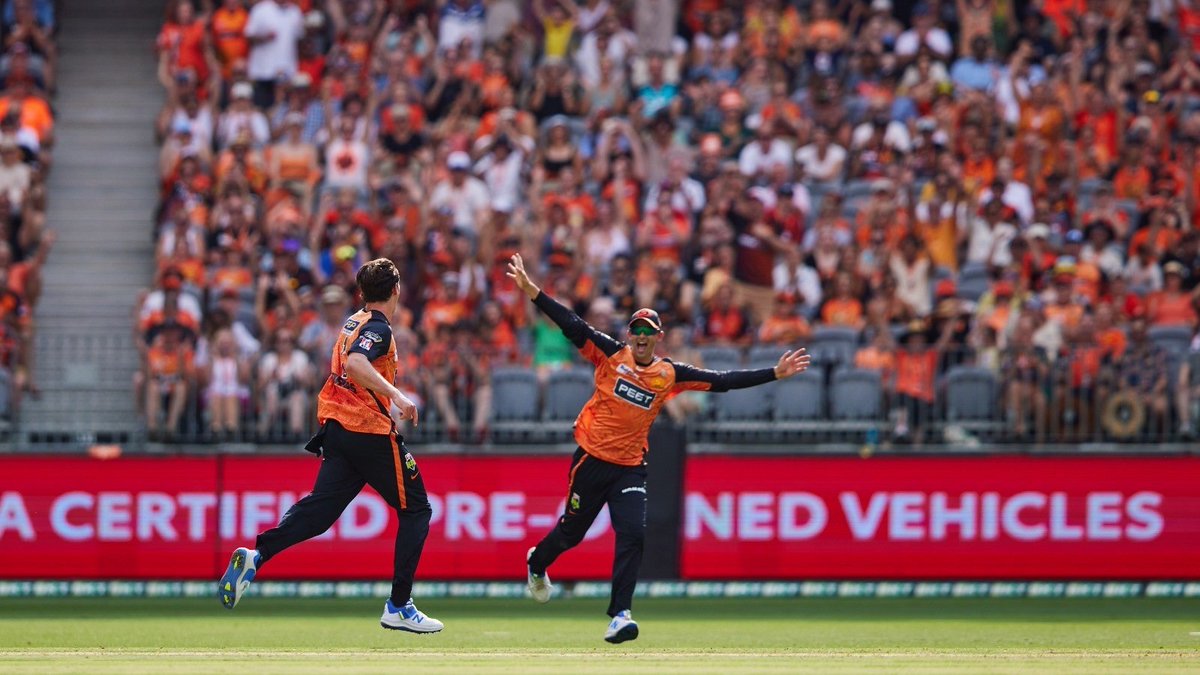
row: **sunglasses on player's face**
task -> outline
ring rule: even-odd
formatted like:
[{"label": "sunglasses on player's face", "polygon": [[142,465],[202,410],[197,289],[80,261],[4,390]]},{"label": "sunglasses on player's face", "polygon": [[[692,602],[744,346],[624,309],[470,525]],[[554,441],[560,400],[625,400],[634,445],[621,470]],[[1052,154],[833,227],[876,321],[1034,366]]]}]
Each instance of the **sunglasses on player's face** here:
[{"label": "sunglasses on player's face", "polygon": [[658,330],[652,326],[643,323],[631,326],[629,329],[630,334],[636,336],[642,336],[646,337],[653,336],[658,334]]}]

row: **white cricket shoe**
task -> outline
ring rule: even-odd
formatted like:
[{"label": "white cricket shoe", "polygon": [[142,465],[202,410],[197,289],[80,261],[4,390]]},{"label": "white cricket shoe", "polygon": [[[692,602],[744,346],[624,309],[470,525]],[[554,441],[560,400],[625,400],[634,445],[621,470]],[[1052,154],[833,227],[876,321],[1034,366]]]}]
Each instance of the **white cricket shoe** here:
[{"label": "white cricket shoe", "polygon": [[386,629],[406,631],[416,633],[434,633],[443,630],[444,624],[439,620],[429,617],[416,608],[411,597],[404,606],[396,607],[389,598],[385,604],[385,609],[380,620],[380,625]]},{"label": "white cricket shoe", "polygon": [[527,552],[527,584],[531,595],[536,602],[544,604],[550,600],[552,592],[552,585],[547,572],[543,572],[540,576],[533,573],[528,566],[528,562],[534,552],[536,547],[531,547]]},{"label": "white cricket shoe", "polygon": [[639,632],[638,625],[632,618],[630,610],[623,610],[613,617],[606,631],[604,639],[608,642],[614,644],[637,639]]}]

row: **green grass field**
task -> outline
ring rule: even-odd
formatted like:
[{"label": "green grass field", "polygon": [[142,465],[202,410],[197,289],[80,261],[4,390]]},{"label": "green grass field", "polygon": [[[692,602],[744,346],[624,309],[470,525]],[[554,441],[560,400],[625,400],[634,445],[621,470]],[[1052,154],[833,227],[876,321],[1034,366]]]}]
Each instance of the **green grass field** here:
[{"label": "green grass field", "polygon": [[640,640],[612,646],[602,641],[605,600],[557,600],[545,606],[511,600],[428,599],[420,607],[448,624],[443,634],[420,636],[383,630],[377,623],[383,600],[266,599],[250,596],[233,613],[221,609],[216,600],[108,599],[0,599],[0,673],[339,673],[373,673],[400,668],[409,673],[606,673],[878,672],[997,673],[1200,672],[1200,612],[1200,601],[1188,599],[815,599],[794,600],[641,599],[634,613],[642,628]]}]

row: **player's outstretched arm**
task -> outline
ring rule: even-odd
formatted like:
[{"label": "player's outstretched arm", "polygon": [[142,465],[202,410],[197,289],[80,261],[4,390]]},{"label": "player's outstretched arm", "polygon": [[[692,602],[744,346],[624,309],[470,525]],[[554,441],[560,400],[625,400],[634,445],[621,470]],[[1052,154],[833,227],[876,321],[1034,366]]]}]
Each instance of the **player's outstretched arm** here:
[{"label": "player's outstretched arm", "polygon": [[697,368],[688,364],[672,363],[676,376],[676,388],[681,389],[706,390],[718,392],[751,387],[790,377],[809,368],[811,357],[801,348],[785,353],[774,367],[770,368],[723,371],[719,371]]},{"label": "player's outstretched arm", "polygon": [[507,274],[537,307],[560,327],[565,336],[578,348],[583,350],[585,356],[595,364],[622,349],[621,343],[604,333],[597,330],[568,308],[559,303],[540,289],[528,276],[520,254],[514,254],[510,261]]}]

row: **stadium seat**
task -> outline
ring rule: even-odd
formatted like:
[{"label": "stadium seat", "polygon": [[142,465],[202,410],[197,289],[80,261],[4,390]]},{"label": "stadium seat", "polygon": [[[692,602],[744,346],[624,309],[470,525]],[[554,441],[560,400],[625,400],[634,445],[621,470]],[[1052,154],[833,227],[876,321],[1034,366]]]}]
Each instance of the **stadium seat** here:
[{"label": "stadium seat", "polygon": [[754,369],[773,367],[777,364],[779,357],[787,351],[786,347],[771,345],[761,345],[750,348],[747,360],[747,368]]},{"label": "stadium seat", "polygon": [[1115,205],[1125,214],[1132,229],[1137,230],[1141,225],[1140,218],[1141,210],[1136,200],[1118,200]]},{"label": "stadium seat", "polygon": [[845,201],[864,199],[870,196],[872,189],[872,181],[868,180],[851,180],[845,184],[842,192]]},{"label": "stadium seat", "polygon": [[594,377],[590,369],[573,368],[552,373],[548,382],[543,410],[543,419],[552,422],[573,421],[594,391]]},{"label": "stadium seat", "polygon": [[987,278],[989,274],[987,266],[981,263],[968,262],[963,265],[959,272],[959,282],[972,278]]},{"label": "stadium seat", "polygon": [[767,419],[771,411],[771,388],[763,386],[738,389],[716,394],[714,405],[717,420],[723,422],[734,422]]},{"label": "stadium seat", "polygon": [[997,406],[998,397],[996,376],[986,368],[971,366],[957,366],[949,370],[945,377],[946,387],[947,422],[965,422],[994,421],[999,418]]},{"label": "stadium seat", "polygon": [[1192,339],[1192,329],[1187,326],[1154,326],[1147,329],[1147,337],[1156,345],[1168,353],[1172,359],[1180,359],[1188,353]]},{"label": "stadium seat", "polygon": [[794,428],[804,428],[801,424],[806,422],[811,423],[823,419],[825,415],[825,399],[824,374],[818,369],[814,369],[768,386],[772,389],[772,414],[776,426],[782,430]]},{"label": "stadium seat", "polygon": [[852,328],[829,326],[818,326],[814,330],[811,338],[805,346],[815,365],[824,366],[833,366],[845,363],[852,363],[859,343],[859,331]]},{"label": "stadium seat", "polygon": [[883,409],[882,402],[883,387],[880,372],[856,369],[841,369],[833,373],[830,391],[830,415],[835,422],[846,421],[873,421],[881,418]]},{"label": "stadium seat", "polygon": [[990,286],[990,280],[986,277],[969,277],[961,279],[957,286],[956,294],[958,298],[975,302],[979,300],[988,290]]},{"label": "stadium seat", "polygon": [[539,386],[533,371],[526,368],[498,368],[492,371],[493,403],[493,421],[496,428],[529,426],[537,421],[538,415]]},{"label": "stadium seat", "polygon": [[740,367],[741,361],[741,353],[737,348],[725,346],[719,346],[713,345],[700,348],[700,354],[703,360],[703,367],[708,369],[717,370],[730,370]]}]

